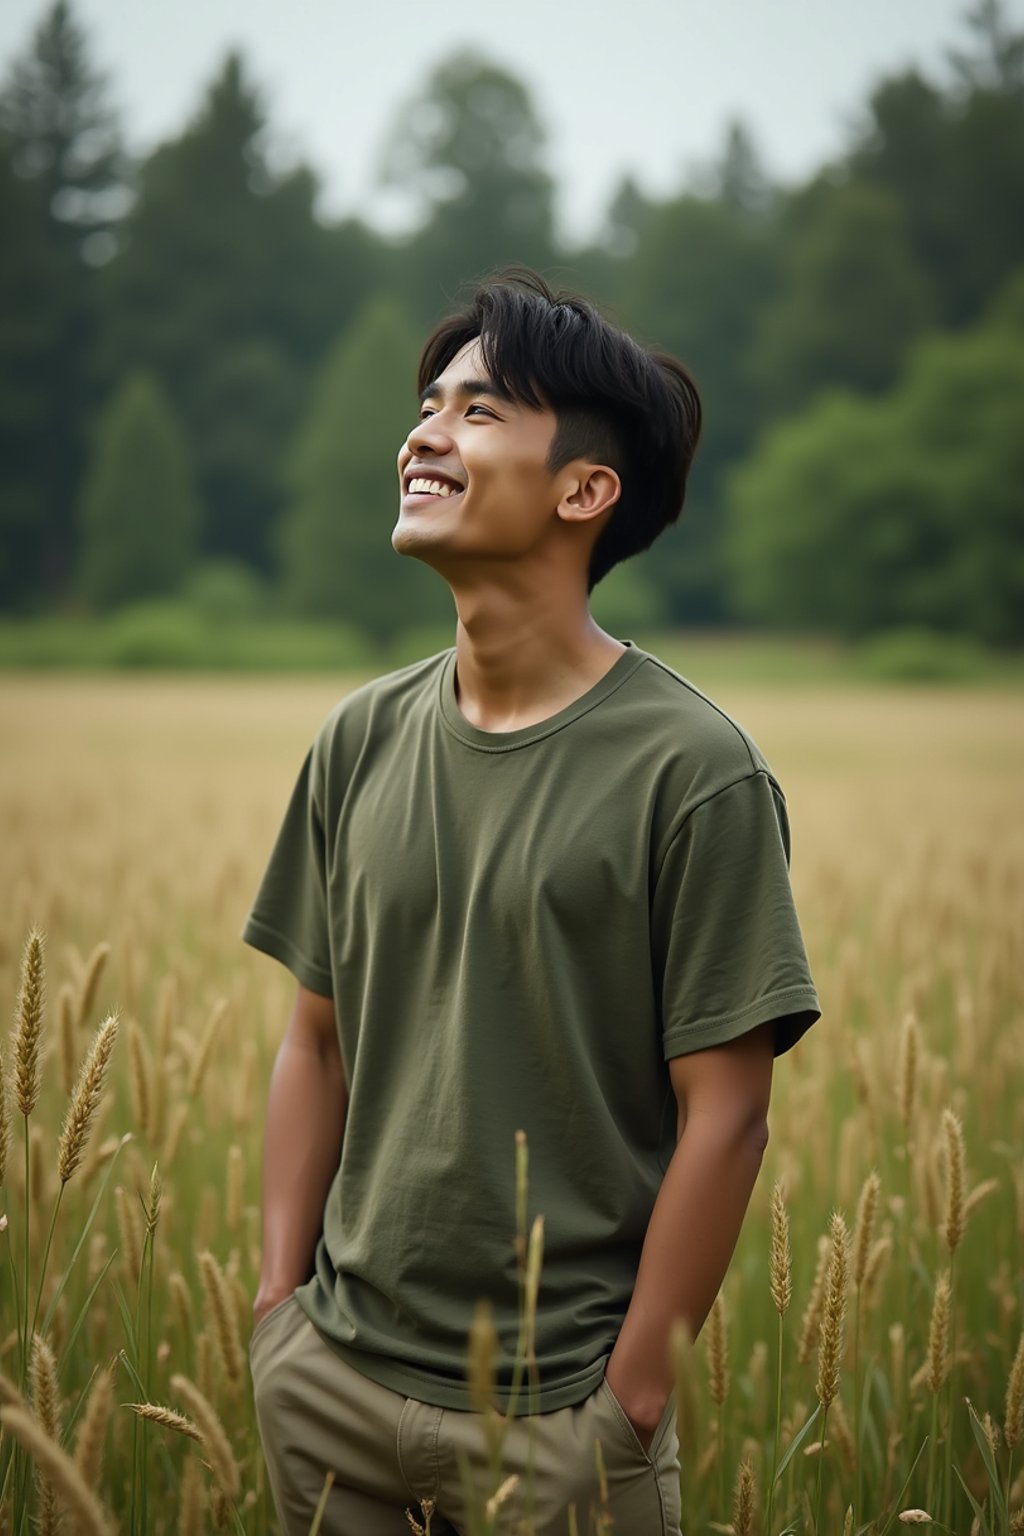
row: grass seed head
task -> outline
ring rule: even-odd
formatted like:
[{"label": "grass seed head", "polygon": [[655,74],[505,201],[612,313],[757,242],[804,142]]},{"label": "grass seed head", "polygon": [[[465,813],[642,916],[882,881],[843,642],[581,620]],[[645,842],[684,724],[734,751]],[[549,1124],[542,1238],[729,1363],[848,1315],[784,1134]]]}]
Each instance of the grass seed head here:
[{"label": "grass seed head", "polygon": [[93,949],[84,968],[78,994],[76,1016],[78,1025],[82,1026],[86,1023],[94,1005],[97,992],[101,978],[111,951],[111,945],[107,942],[100,942]]},{"label": "grass seed head", "polygon": [[830,1246],[828,1237],[823,1235],[818,1238],[818,1256],[810,1293],[802,1319],[797,1351],[799,1363],[804,1364],[810,1357],[817,1345],[820,1332],[821,1313],[829,1262]]},{"label": "grass seed head", "polygon": [[830,1229],[830,1247],[823,1302],[818,1357],[817,1397],[826,1410],[837,1396],[843,1351],[848,1277],[848,1233],[844,1217],[837,1211],[832,1214]]},{"label": "grass seed head", "polygon": [[209,1250],[204,1250],[197,1256],[205,1303],[204,1310],[208,1332],[215,1341],[225,1374],[233,1387],[237,1387],[241,1382],[244,1370],[244,1359],[235,1312],[227,1279],[221,1266]]},{"label": "grass seed head", "polygon": [[111,1370],[104,1368],[97,1373],[76,1431],[74,1457],[75,1463],[87,1486],[94,1491],[99,1488],[106,1431],[114,1401],[113,1380]]},{"label": "grass seed head", "polygon": [[128,1403],[124,1405],[132,1410],[139,1417],[174,1431],[199,1443],[203,1443],[203,1435],[196,1425],[184,1415],[166,1406],[148,1403]]},{"label": "grass seed head", "polygon": [[853,1239],[853,1279],[859,1290],[864,1285],[872,1242],[880,1192],[880,1179],[877,1171],[872,1170],[863,1184],[858,1202]]},{"label": "grass seed head", "polygon": [[23,954],[13,1042],[15,1097],[19,1111],[26,1117],[31,1115],[37,1102],[40,1086],[40,1052],[45,995],[44,938],[37,928],[30,932]]},{"label": "grass seed head", "polygon": [[748,1457],[744,1457],[739,1468],[734,1491],[733,1528],[734,1536],[755,1536],[755,1513],[757,1502],[756,1482],[752,1462]]},{"label": "grass seed head", "polygon": [[230,1500],[237,1501],[241,1487],[241,1474],[222,1423],[209,1400],[190,1379],[181,1374],[174,1374],[170,1381],[171,1390],[183,1401],[202,1436],[202,1442],[219,1485]]},{"label": "grass seed head", "polygon": [[913,1121],[916,1102],[917,1069],[920,1052],[920,1032],[916,1017],[912,1012],[904,1017],[900,1035],[898,1079],[899,1112],[905,1135],[909,1135]]},{"label": "grass seed head", "polygon": [[469,1356],[469,1391],[474,1412],[485,1416],[494,1408],[495,1388],[495,1367],[499,1346],[499,1341],[494,1327],[491,1306],[487,1300],[481,1300],[475,1308],[470,1333]]},{"label": "grass seed head", "polygon": [[929,1331],[929,1344],[925,1378],[931,1391],[938,1394],[947,1378],[949,1370],[949,1352],[951,1285],[950,1273],[946,1269],[936,1279]]},{"label": "grass seed head", "polygon": [[698,1419],[694,1340],[685,1319],[679,1318],[673,1324],[670,1337],[670,1356],[673,1376],[677,1433],[683,1456],[696,1451]]},{"label": "grass seed head", "polygon": [[115,1524],[109,1512],[85,1482],[74,1461],[43,1429],[36,1418],[26,1410],[12,1406],[0,1409],[0,1422],[30,1455],[54,1487],[73,1516],[80,1536],[115,1536]]},{"label": "grass seed head", "polygon": [[963,1131],[960,1119],[951,1109],[946,1108],[943,1114],[943,1127],[945,1135],[946,1163],[946,1203],[943,1236],[948,1251],[952,1256],[962,1240],[965,1222],[964,1207],[965,1165],[966,1158]]},{"label": "grass seed head", "polygon": [[10,1129],[7,1102],[7,1083],[3,1058],[2,1049],[0,1049],[0,1186],[6,1181],[6,1169],[10,1138]]},{"label": "grass seed head", "polygon": [[771,1233],[770,1286],[774,1305],[780,1316],[784,1316],[792,1300],[792,1276],[789,1223],[782,1182],[776,1179],[771,1196]]},{"label": "grass seed head", "polygon": [[1008,1380],[1004,1426],[1003,1432],[1007,1447],[1013,1450],[1019,1442],[1024,1432],[1024,1332],[1022,1330]]},{"label": "grass seed head", "polygon": [[728,1397],[730,1382],[728,1344],[728,1322],[723,1292],[719,1291],[711,1310],[708,1326],[708,1366],[711,1398],[721,1410]]},{"label": "grass seed head", "polygon": [[68,1106],[58,1146],[58,1174],[62,1185],[67,1183],[79,1167],[102,1096],[107,1070],[118,1030],[118,1016],[112,1013],[99,1027],[84,1060]]}]

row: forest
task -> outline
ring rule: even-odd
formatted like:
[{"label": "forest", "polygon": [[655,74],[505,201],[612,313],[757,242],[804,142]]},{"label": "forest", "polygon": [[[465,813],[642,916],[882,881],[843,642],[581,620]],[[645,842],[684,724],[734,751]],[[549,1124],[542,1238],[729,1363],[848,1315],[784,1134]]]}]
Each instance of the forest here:
[{"label": "forest", "polygon": [[852,641],[909,628],[1005,650],[1024,642],[1024,44],[999,0],[981,0],[965,13],[940,80],[913,68],[876,81],[840,156],[798,186],[775,185],[744,122],[726,125],[717,160],[664,200],[641,191],[642,166],[614,192],[599,237],[571,248],[557,232],[558,191],[531,88],[495,60],[466,51],[447,58],[400,109],[381,152],[381,178],[415,195],[421,221],[399,239],[354,218],[321,217],[315,166],[279,163],[262,91],[240,51],[224,57],[179,133],[138,157],[111,105],[111,86],[73,6],[60,0],[41,20],[0,84],[0,615],[8,626],[48,616],[102,617],[131,607],[334,623],[378,646],[445,622],[451,599],[430,572],[394,557],[388,537],[396,514],[395,453],[412,420],[416,355],[426,332],[474,277],[519,262],[595,299],[616,322],[688,363],[703,393],[706,423],[679,528],[609,578],[600,609],[614,626],[775,629]]}]

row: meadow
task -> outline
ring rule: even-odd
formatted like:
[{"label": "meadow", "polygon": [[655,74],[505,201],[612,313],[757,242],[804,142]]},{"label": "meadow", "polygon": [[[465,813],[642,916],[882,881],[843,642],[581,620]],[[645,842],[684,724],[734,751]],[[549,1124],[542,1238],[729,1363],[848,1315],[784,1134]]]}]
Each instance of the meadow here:
[{"label": "meadow", "polygon": [[[257,1438],[245,1355],[260,1258],[259,1193],[263,1114],[269,1074],[290,1006],[291,978],[237,938],[301,760],[319,722],[353,678],[6,675],[0,678],[0,871],[0,992],[15,1028],[1,1037],[8,1131],[0,1210],[0,1532],[265,1533],[277,1531]],[[717,1309],[691,1352],[679,1342],[679,1395],[684,1532],[891,1532],[901,1521],[983,1536],[1024,1532],[1024,821],[1021,816],[1022,695],[1005,689],[742,685],[714,685],[715,697],[758,738],[788,793],[793,831],[793,881],[825,1017],[776,1069],[769,1150]],[[500,1501],[479,1516],[479,1533],[505,1531]],[[703,682],[696,653],[686,670]]]}]

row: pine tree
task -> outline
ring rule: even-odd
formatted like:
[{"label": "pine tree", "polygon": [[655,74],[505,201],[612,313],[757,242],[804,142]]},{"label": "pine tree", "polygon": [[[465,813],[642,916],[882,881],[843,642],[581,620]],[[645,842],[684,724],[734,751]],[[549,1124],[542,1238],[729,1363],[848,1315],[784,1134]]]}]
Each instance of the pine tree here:
[{"label": "pine tree", "polygon": [[171,593],[179,586],[194,560],[199,532],[200,510],[194,487],[187,441],[157,381],[151,376],[139,372],[127,379],[110,401],[99,419],[94,452],[82,497],[80,579],[81,591],[98,609],[110,608],[137,598]]},{"label": "pine tree", "polygon": [[399,493],[396,454],[415,420],[415,346],[408,323],[391,301],[379,300],[368,307],[351,332],[340,340],[327,361],[296,448],[292,468],[293,499],[283,529],[284,570],[290,601],[302,613],[341,619],[380,640],[389,639],[405,627],[442,618],[452,610],[440,577],[392,551],[390,536],[398,517]]},{"label": "pine tree", "polygon": [[90,63],[87,39],[63,0],[45,15],[25,52],[15,60],[0,91],[0,200],[5,251],[0,258],[0,363],[16,383],[0,393],[0,519],[6,552],[0,567],[0,606],[23,606],[43,596],[52,601],[63,594],[74,558],[74,507],[94,401],[93,373],[96,337],[94,264],[110,254],[118,219],[127,201],[127,168],[114,115],[106,101],[106,80]]}]

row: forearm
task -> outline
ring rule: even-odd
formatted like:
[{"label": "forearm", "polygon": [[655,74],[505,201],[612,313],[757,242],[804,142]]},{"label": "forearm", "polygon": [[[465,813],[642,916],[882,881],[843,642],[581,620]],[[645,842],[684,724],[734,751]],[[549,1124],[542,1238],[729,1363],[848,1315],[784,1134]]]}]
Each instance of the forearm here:
[{"label": "forearm", "polygon": [[631,1301],[608,1366],[611,1387],[631,1418],[640,1426],[655,1426],[673,1387],[668,1345],[674,1321],[682,1318],[695,1338],[713,1304],[733,1254],[763,1154],[767,1134],[762,1120],[730,1124],[709,1118],[688,1123],[668,1167],[649,1222]]},{"label": "forearm", "polygon": [[345,1080],[338,1055],[321,1051],[311,1044],[286,1038],[279,1050],[270,1080],[264,1141],[262,1206],[263,1248],[261,1278],[256,1307],[271,1305],[309,1277],[322,1225],[324,1203],[340,1159],[347,1101]]}]

